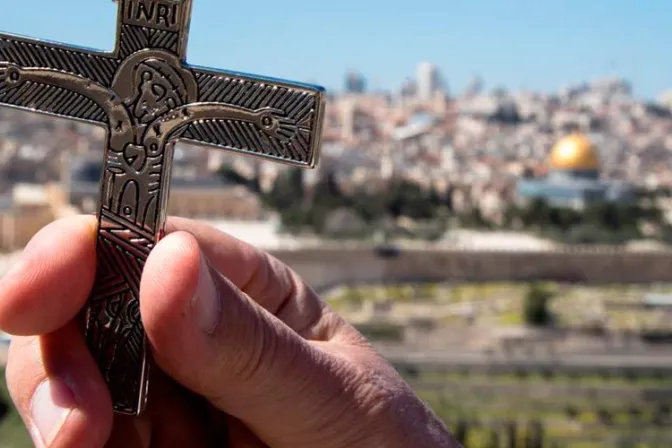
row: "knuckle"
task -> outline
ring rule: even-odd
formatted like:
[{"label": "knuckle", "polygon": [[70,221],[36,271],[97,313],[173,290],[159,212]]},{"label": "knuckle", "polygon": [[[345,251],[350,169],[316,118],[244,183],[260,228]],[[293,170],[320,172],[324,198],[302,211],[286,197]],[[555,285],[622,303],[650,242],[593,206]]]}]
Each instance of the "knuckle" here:
[{"label": "knuckle", "polygon": [[[389,368],[368,350],[354,350],[340,360],[340,367],[337,375],[340,379],[343,392],[340,397],[341,405],[348,410],[346,415],[339,417],[347,423],[347,430],[341,432],[337,437],[344,446],[381,446],[392,447],[412,445],[400,445],[404,430],[402,422],[408,415],[407,409],[414,406],[413,396],[404,382],[390,372]],[[362,432],[363,427],[368,430]]]},{"label": "knuckle", "polygon": [[257,257],[254,257],[254,266],[252,270],[252,274],[250,278],[241,289],[261,305],[263,306],[267,300],[267,296],[276,294],[278,289],[273,287],[274,281],[277,274],[276,273],[269,256],[266,252],[259,250]]},{"label": "knuckle", "polygon": [[260,315],[258,319],[251,319],[250,326],[251,333],[256,335],[256,343],[252,344],[236,344],[240,348],[234,351],[234,359],[232,367],[233,373],[237,380],[244,383],[258,384],[259,379],[265,377],[268,371],[278,357],[278,342],[274,335],[266,326],[262,324],[263,320]]},{"label": "knuckle", "polygon": [[356,381],[357,399],[361,404],[367,415],[373,422],[378,421],[389,422],[392,417],[398,413],[399,409],[415,401],[415,396],[410,388],[386,362],[376,357],[363,361],[354,368],[356,372],[353,376],[353,380]]}]

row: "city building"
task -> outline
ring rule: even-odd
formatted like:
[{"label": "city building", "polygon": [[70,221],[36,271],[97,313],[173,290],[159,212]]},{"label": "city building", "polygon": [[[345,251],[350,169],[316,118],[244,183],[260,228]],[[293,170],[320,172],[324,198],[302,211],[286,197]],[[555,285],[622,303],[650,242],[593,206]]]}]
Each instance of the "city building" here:
[{"label": "city building", "polygon": [[0,198],[0,251],[6,250],[13,247],[14,243],[14,237],[15,231],[14,227],[15,223],[13,210],[12,207],[12,198],[8,195],[2,195]]},{"label": "city building", "polygon": [[350,72],[346,75],[345,82],[345,92],[349,94],[361,94],[365,93],[366,89],[366,80],[363,75],[357,72]]},{"label": "city building", "polygon": [[15,184],[12,189],[10,194],[0,196],[0,252],[11,251],[24,247],[39,230],[62,215],[58,211],[60,199],[58,189],[49,184]]},{"label": "city building", "polygon": [[424,101],[430,101],[435,97],[436,93],[442,91],[442,81],[438,69],[435,65],[428,62],[419,63],[417,70],[417,95],[419,100]]},{"label": "city building", "polygon": [[519,201],[528,201],[536,198],[540,198],[555,206],[576,208],[580,209],[590,202],[607,202],[628,200],[632,197],[634,190],[633,186],[627,182],[606,180],[601,178],[601,168],[600,159],[597,149],[585,135],[577,133],[573,133],[558,141],[553,148],[549,157],[548,166],[548,174],[538,178],[521,178],[517,184],[517,196]]},{"label": "city building", "polygon": [[671,90],[667,90],[663,92],[658,96],[657,101],[660,105],[672,111],[672,88]]}]

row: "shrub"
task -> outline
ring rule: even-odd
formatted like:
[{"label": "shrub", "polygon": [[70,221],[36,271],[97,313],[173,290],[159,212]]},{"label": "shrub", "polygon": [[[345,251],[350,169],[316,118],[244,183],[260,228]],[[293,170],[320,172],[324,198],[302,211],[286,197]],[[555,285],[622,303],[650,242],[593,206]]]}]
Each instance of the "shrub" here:
[{"label": "shrub", "polygon": [[552,321],[552,315],[550,309],[550,300],[552,299],[553,295],[551,291],[539,284],[532,284],[528,289],[525,296],[524,303],[523,316],[524,322],[528,325],[536,327],[541,327],[549,325]]}]

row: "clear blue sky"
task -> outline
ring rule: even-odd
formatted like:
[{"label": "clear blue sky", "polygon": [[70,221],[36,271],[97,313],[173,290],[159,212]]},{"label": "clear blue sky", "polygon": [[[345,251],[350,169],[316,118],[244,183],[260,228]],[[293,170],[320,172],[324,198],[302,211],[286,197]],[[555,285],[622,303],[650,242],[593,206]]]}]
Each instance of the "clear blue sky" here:
[{"label": "clear blue sky", "polygon": [[[345,71],[356,69],[365,73],[372,88],[397,88],[406,76],[413,76],[417,63],[428,59],[439,66],[453,91],[463,88],[473,74],[481,75],[488,87],[500,86],[550,91],[567,84],[604,76],[619,75],[631,80],[638,96],[651,98],[664,89],[672,88],[672,0],[313,0],[195,0],[188,58],[191,63],[321,84],[330,89],[341,89]],[[104,49],[112,49],[117,5],[110,0],[1,0],[0,30],[14,33]]]}]

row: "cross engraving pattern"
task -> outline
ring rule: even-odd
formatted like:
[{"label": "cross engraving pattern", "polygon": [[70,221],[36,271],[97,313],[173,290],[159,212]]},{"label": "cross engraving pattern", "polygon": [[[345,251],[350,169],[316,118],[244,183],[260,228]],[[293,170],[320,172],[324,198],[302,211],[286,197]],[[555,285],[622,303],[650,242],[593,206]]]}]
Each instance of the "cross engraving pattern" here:
[{"label": "cross engraving pattern", "polygon": [[87,343],[109,387],[115,412],[138,416],[146,405],[148,374],[146,339],[139,312],[139,286],[145,260],[163,233],[174,144],[178,140],[250,154],[288,164],[311,168],[317,163],[324,108],[324,91],[320,87],[222,71],[192,67],[186,63],[186,50],[192,0],[117,0],[119,4],[116,49],[111,53],[97,52],[0,33],[0,105],[13,107],[103,125],[107,131],[99,202],[96,280],[87,305],[85,335]]}]

